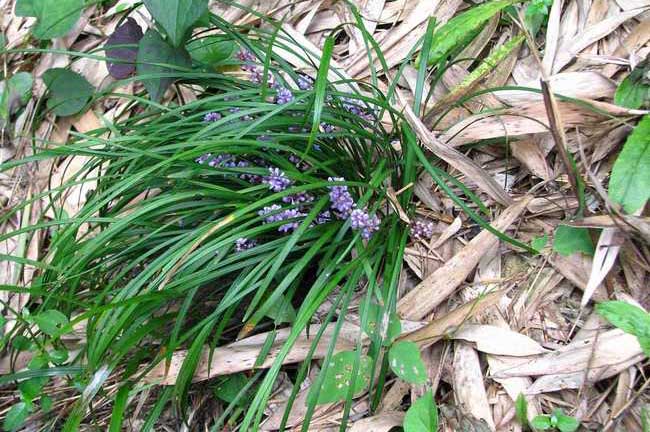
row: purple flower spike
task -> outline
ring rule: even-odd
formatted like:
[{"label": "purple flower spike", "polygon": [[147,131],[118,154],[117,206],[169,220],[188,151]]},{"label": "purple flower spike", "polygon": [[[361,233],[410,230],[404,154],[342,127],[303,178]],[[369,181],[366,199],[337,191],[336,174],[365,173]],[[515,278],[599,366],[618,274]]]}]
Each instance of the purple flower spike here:
[{"label": "purple flower spike", "polygon": [[302,74],[300,74],[297,80],[297,84],[300,89],[303,90],[309,90],[313,88],[314,80],[310,77],[306,75]]},{"label": "purple flower spike", "polygon": [[379,228],[380,223],[380,219],[375,215],[370,215],[364,210],[358,209],[354,209],[350,215],[351,227],[356,230],[361,230],[361,237],[367,240],[371,238],[374,232],[376,232]]},{"label": "purple flower spike", "polygon": [[[252,68],[249,78],[250,81],[256,84],[261,84],[263,81],[263,73],[264,69],[258,67],[253,69]],[[273,82],[273,76],[270,71],[267,71],[267,83],[272,87],[274,86]]]},{"label": "purple flower spike", "polygon": [[214,122],[219,120],[223,117],[222,116],[220,113],[216,112],[209,112],[204,115],[203,120],[205,122]]},{"label": "purple flower spike", "polygon": [[269,172],[268,176],[264,177],[263,182],[269,186],[269,188],[275,192],[279,192],[284,190],[292,184],[292,181],[287,177],[285,173],[276,167],[272,168],[268,168]]},{"label": "purple flower spike", "polygon": [[216,157],[211,159],[207,164],[212,167],[222,166],[230,168],[235,167],[236,163],[232,155],[225,153],[227,154],[221,154]]},{"label": "purple flower spike", "polygon": [[[344,185],[340,186],[329,186],[329,195],[332,209],[335,210],[335,213],[341,220],[347,217],[355,206],[354,200],[348,190],[348,187]],[[344,181],[344,178],[340,177],[329,177],[328,181],[332,182],[337,181]]]},{"label": "purple flower spike", "polygon": [[434,227],[432,222],[428,222],[423,220],[417,220],[411,224],[411,233],[414,238],[422,240],[427,240],[431,238],[433,234],[433,229]]},{"label": "purple flower spike", "polygon": [[254,239],[240,238],[236,240],[235,245],[235,251],[237,252],[241,252],[252,248],[256,246],[258,244],[257,243]]},{"label": "purple flower spike", "polygon": [[279,87],[277,91],[277,94],[275,99],[275,103],[279,105],[281,105],[289,103],[294,100],[294,97],[292,93],[289,89],[283,87]]}]

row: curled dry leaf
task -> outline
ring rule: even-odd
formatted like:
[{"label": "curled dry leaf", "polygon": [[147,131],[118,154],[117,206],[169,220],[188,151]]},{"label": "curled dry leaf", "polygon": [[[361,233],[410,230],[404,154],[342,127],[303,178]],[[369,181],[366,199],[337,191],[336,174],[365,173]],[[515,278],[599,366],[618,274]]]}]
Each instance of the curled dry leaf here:
[{"label": "curled dry leaf", "polygon": [[[123,79],[128,77],[135,73],[136,67],[136,61],[138,49],[137,45],[143,36],[142,29],[133,18],[129,17],[124,23],[115,29],[113,33],[108,39],[105,45],[107,49],[106,54],[109,59],[107,62],[107,68],[111,76],[117,79]],[[109,48],[110,46],[121,46],[118,48]],[[133,47],[126,47],[120,45],[133,45]],[[117,62],[111,60],[118,60]]]}]

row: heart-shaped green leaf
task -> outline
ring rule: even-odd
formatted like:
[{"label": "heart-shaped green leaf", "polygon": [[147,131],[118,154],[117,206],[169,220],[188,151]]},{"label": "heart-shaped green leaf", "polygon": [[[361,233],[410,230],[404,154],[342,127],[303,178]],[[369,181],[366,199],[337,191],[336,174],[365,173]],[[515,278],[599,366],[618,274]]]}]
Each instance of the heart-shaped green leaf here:
[{"label": "heart-shaped green leaf", "polygon": [[564,225],[559,225],[556,229],[554,236],[553,250],[565,256],[568,256],[578,252],[582,252],[588,255],[594,255],[594,247],[587,228],[575,227]]},{"label": "heart-shaped green leaf", "polygon": [[208,8],[208,0],[144,0],[144,4],[154,18],[164,29],[168,36],[171,43],[174,47],[181,47],[186,38],[188,31],[196,21],[204,15]]},{"label": "heart-shaped green leaf", "polygon": [[59,68],[52,68],[44,73],[43,79],[50,92],[50,96],[46,106],[59,116],[68,116],[76,114],[84,108],[94,92],[93,86],[81,75],[67,69]]},{"label": "heart-shaped green leaf", "polygon": [[408,341],[402,341],[394,343],[389,352],[389,364],[393,372],[399,377],[405,381],[416,384],[422,384],[426,382],[427,378],[425,367],[420,355],[420,351],[418,347],[414,342]]},{"label": "heart-shaped green leaf", "polygon": [[173,74],[175,70],[164,65],[185,67],[189,68],[191,65],[191,60],[187,51],[183,48],[175,48],[165,42],[156,30],[148,30],[140,41],[137,58],[137,74],[140,78],[149,93],[151,99],[155,101],[159,101],[168,87],[172,84],[175,79]]},{"label": "heart-shaped green leaf", "polygon": [[32,404],[24,402],[20,402],[13,405],[6,414],[3,425],[3,429],[6,431],[16,431],[23,425],[31,411]]},{"label": "heart-shaped green leaf", "polygon": [[84,6],[83,0],[34,0],[33,5],[33,11],[38,20],[36,27],[33,30],[33,35],[39,39],[50,39],[66,35],[79,19]]},{"label": "heart-shaped green leaf", "polygon": [[612,200],[622,205],[624,210],[628,213],[632,213],[642,207],[650,197],[650,115],[646,115],[628,137],[613,167],[609,185],[609,195]]},{"label": "heart-shaped green leaf", "polygon": [[368,387],[370,379],[370,357],[361,355],[357,373],[353,374],[354,370],[354,366],[358,353],[351,351],[343,351],[333,356],[328,367],[318,399],[319,404],[335,402],[345,400],[351,387],[354,379],[354,395],[363,391]]},{"label": "heart-shaped green leaf", "polygon": [[16,16],[28,17],[32,17],[36,16],[34,9],[34,0],[16,0],[15,4],[15,8],[14,12]]},{"label": "heart-shaped green leaf", "polygon": [[431,391],[427,391],[424,395],[413,403],[406,413],[403,426],[405,432],[436,432],[438,428],[438,412]]},{"label": "heart-shaped green leaf", "polygon": [[55,310],[46,310],[33,317],[35,323],[37,324],[41,331],[49,335],[52,335],[59,331],[62,326],[68,323],[68,319],[64,314],[59,311]]},{"label": "heart-shaped green leaf", "polygon": [[208,66],[214,66],[231,58],[237,47],[235,43],[221,35],[212,35],[193,40],[187,44],[187,48],[193,60]]}]

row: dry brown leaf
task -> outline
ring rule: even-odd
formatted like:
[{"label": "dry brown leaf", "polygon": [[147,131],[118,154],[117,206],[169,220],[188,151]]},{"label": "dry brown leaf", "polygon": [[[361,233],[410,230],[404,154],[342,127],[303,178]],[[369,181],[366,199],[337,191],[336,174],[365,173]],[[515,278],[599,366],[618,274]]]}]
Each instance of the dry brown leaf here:
[{"label": "dry brown leaf", "polygon": [[531,338],[511,330],[492,325],[464,324],[455,332],[450,335],[454,339],[459,339],[474,343],[477,350],[488,354],[514,356],[527,356],[547,353],[548,351]]},{"label": "dry brown leaf", "polygon": [[365,418],[354,422],[349,430],[351,432],[388,432],[393,428],[402,426],[404,416],[404,412],[387,412]]},{"label": "dry brown leaf", "polygon": [[[474,238],[458,253],[451,258],[445,265],[434,272],[401,299],[398,303],[398,312],[402,317],[413,320],[422,319],[454,292],[476,266],[483,255],[498,244],[498,238],[485,229]],[[492,225],[498,230],[505,231],[523,212],[532,197],[525,197],[518,201],[503,212]]]},{"label": "dry brown leaf", "polygon": [[597,41],[608,35],[624,22],[635,17],[647,9],[636,9],[621,13],[599,22],[589,27],[578,33],[576,37],[570,39],[563,42],[558,50],[554,60],[552,69],[553,73],[559,72],[563,68],[582,50]]},{"label": "dry brown leaf", "polygon": [[[268,333],[262,333],[238,341],[222,347],[217,347],[212,353],[212,360],[209,364],[210,350],[206,346],[201,356],[192,382],[202,381],[220,375],[225,375],[252,369],[265,343]],[[181,367],[187,354],[187,350],[180,350],[173,353],[168,371],[164,362],[159,364],[150,371],[144,379],[146,382],[167,385],[174,385]],[[283,364],[295,363],[304,360],[313,342],[313,337],[318,331],[318,326],[312,326],[309,331],[309,337],[304,330],[284,359]],[[356,340],[361,333],[359,327],[345,322],[336,342],[336,351],[352,349],[356,346]],[[274,361],[280,349],[290,333],[291,328],[278,330],[272,348],[260,368],[268,368]],[[324,332],[313,355],[314,359],[322,358],[326,353],[334,332],[335,324],[330,324]]]},{"label": "dry brown leaf", "polygon": [[500,290],[486,295],[475,300],[469,302],[457,308],[443,316],[434,320],[420,329],[403,335],[399,339],[404,340],[408,340],[419,343],[421,345],[429,345],[449,336],[454,331],[463,323],[472,317],[481,313],[498,302],[508,290]]},{"label": "dry brown leaf", "polygon": [[496,201],[503,205],[510,205],[514,201],[497,181],[471,159],[467,156],[434,137],[434,136],[419,119],[408,105],[404,105],[404,109],[405,117],[417,136],[425,147],[439,157],[456,169],[463,173],[481,189]]},{"label": "dry brown leaf", "polygon": [[622,240],[619,228],[608,228],[601,231],[595,251],[592,267],[587,285],[585,288],[581,301],[581,307],[585,308],[597,288],[607,275],[613,266],[620,251],[623,239]]},{"label": "dry brown leaf", "polygon": [[586,377],[589,382],[594,382],[611,377],[645,357],[636,337],[620,330],[614,329],[582,341],[578,344],[565,347],[554,352],[525,360],[501,357],[508,365],[491,372],[495,378],[512,377],[541,376],[528,391],[529,394],[558,390],[562,388],[579,388]]},{"label": "dry brown leaf", "polygon": [[491,430],[495,430],[494,422],[488,401],[484,385],[483,376],[479,361],[478,355],[471,346],[462,342],[456,342],[455,347],[453,366],[453,382],[454,396],[456,403],[462,411],[470,414],[475,418],[485,420]]}]

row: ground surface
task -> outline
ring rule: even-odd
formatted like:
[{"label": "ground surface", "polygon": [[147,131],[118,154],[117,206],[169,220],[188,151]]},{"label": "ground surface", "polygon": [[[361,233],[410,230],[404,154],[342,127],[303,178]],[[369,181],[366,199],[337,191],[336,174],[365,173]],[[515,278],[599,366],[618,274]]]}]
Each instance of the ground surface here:
[{"label": "ground surface", "polygon": [[[421,216],[435,224],[432,241],[414,241],[407,249],[398,310],[404,319],[415,322],[436,320],[490,288],[508,291],[483,303],[485,307],[461,318],[474,323],[457,332],[443,326],[448,338],[423,350],[430,380],[444,403],[445,430],[522,430],[514,418],[514,398],[526,391],[530,414],[549,413],[558,406],[592,430],[641,430],[641,411],[646,402],[645,358],[634,338],[608,326],[593,311],[593,302],[580,306],[586,289],[586,300],[619,299],[649,307],[650,248],[633,227],[621,226],[611,215],[603,191],[620,148],[641,113],[612,104],[617,85],[650,51],[650,0],[566,0],[553,3],[546,28],[536,38],[538,57],[525,44],[506,59],[479,84],[485,88],[513,85],[540,88],[540,78],[547,77],[555,94],[595,102],[600,113],[574,102],[559,102],[556,113],[569,152],[574,155],[587,186],[588,209],[581,225],[605,229],[593,232],[596,255],[576,254],[564,256],[551,249],[555,227],[575,213],[578,205],[553,134],[549,132],[546,106],[540,93],[510,90],[488,93],[448,113],[429,135],[431,124],[411,118],[425,146],[442,157],[449,173],[461,179],[488,204],[494,225],[526,242],[548,234],[549,242],[539,255],[521,252],[484,233],[423,176],[415,187]],[[80,117],[57,118],[51,115],[34,125],[33,112],[46,90],[40,78],[49,67],[68,65],[72,57],[64,54],[11,53],[2,57],[5,72],[28,71],[35,76],[34,94],[22,115],[6,128],[0,154],[2,162],[29,154],[32,128],[37,140],[48,140],[53,144],[65,142],[71,133],[89,131],[124,108],[122,104],[98,104]],[[334,51],[335,64],[355,79],[371,79],[360,32],[347,24],[354,20],[343,2],[320,0],[298,2],[249,0],[240,2],[280,21],[298,42],[320,48],[331,29],[342,26]],[[425,34],[428,15],[444,22],[468,6],[461,1],[358,0],[364,19],[392,69],[399,65],[415,42]],[[353,407],[352,430],[386,431],[401,423],[405,406],[422,393],[421,387],[389,381],[381,409],[374,417],[364,417],[368,401],[361,397]],[[94,6],[87,9],[71,35],[54,41],[54,48],[86,51],[103,44],[121,16],[113,8]],[[55,182],[70,174],[51,166],[40,166],[32,172],[22,169],[3,173],[0,179],[0,202],[4,209],[43,190],[53,169]],[[519,32],[510,21],[493,19],[459,58],[483,56]],[[29,38],[33,19],[14,16],[12,0],[2,2],[2,28],[9,48],[29,48],[34,41]],[[435,86],[429,108],[444,100],[476,64],[470,60],[453,65]],[[83,59],[72,66],[98,88],[110,81],[104,62]],[[212,10],[231,23],[256,25],[260,20],[240,9],[212,2]],[[319,408],[310,430],[335,428],[342,411],[339,404]],[[416,72],[408,65],[398,87],[402,103],[411,104]],[[280,385],[269,408],[268,430],[278,423],[286,388]],[[0,244],[2,254],[28,248],[27,257],[38,256],[37,240],[26,245],[15,238]],[[6,233],[28,223],[41,209],[33,208],[0,227]],[[0,284],[16,282],[15,264],[0,261]],[[0,418],[16,400],[12,389],[0,392]],[[0,294],[0,298],[17,310],[28,301],[29,296]],[[85,194],[81,191],[65,203],[70,213],[79,208]],[[499,143],[474,149],[459,146],[489,137]],[[197,417],[212,405],[203,395],[195,400]],[[487,107],[498,107],[511,106],[496,117],[477,113]],[[416,307],[424,301],[436,305],[433,313],[419,314]],[[1,372],[7,374],[14,359],[3,358]],[[302,413],[297,409],[290,422],[299,426]],[[134,15],[142,25],[150,21],[143,12]],[[392,74],[380,76],[380,85],[387,86]],[[181,95],[170,93],[168,97],[194,98],[190,92]],[[636,227],[647,227],[648,221],[641,216]],[[257,357],[253,348],[242,361]],[[122,91],[133,92],[138,84],[130,84]],[[467,414],[486,421],[475,424]],[[19,276],[26,281],[32,276],[27,271]],[[503,146],[504,137],[513,142]]]}]

